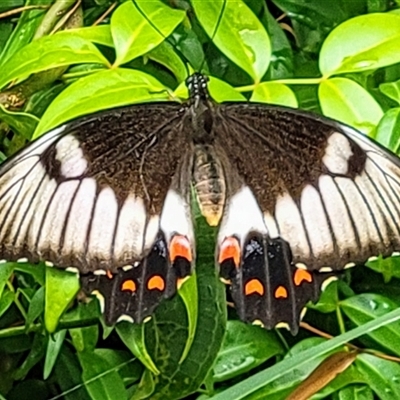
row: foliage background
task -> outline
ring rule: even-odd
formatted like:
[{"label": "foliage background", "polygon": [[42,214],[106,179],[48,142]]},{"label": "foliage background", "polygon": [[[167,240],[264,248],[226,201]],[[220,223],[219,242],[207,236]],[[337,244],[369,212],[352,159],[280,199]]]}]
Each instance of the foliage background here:
[{"label": "foliage background", "polygon": [[[107,108],[149,101],[186,98],[184,79],[194,70],[201,70],[211,76],[210,89],[215,100],[257,101],[296,107],[323,114],[353,126],[395,152],[399,152],[400,72],[400,1],[364,0],[322,2],[316,0],[176,1],[44,0],[8,0],[0,4],[0,138],[3,160],[29,140],[70,119]],[[186,284],[178,297],[161,305],[154,318],[144,327],[121,324],[114,331],[103,325],[96,301],[75,300],[78,284],[75,276],[38,265],[7,263],[0,265],[0,394],[6,399],[137,399],[152,398],[283,399],[305,380],[312,370],[331,353],[345,355],[339,365],[323,364],[312,380],[327,385],[312,398],[355,399],[400,399],[400,324],[399,257],[380,259],[347,271],[344,280],[329,285],[317,305],[310,305],[305,321],[317,330],[302,329],[295,339],[283,330],[270,332],[237,321],[234,311],[229,310],[225,336],[225,303],[223,289],[214,273],[213,260],[213,233],[197,217],[199,258],[196,277]],[[357,347],[373,351],[353,356],[343,352],[343,344],[353,339]],[[320,335],[322,331],[337,338],[328,341]],[[339,375],[346,364],[353,364]]]}]

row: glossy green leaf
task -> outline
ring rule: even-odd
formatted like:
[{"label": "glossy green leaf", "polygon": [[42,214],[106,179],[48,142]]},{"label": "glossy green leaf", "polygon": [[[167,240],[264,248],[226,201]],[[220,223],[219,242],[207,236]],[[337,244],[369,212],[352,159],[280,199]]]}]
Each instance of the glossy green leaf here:
[{"label": "glossy green leaf", "polygon": [[29,44],[13,55],[2,68],[2,73],[0,76],[0,88],[12,81],[18,79],[24,79],[33,74],[53,68],[75,64],[88,63],[98,63],[106,66],[110,65],[107,60],[91,42],[80,37],[67,34],[60,33],[58,34],[44,37]]},{"label": "glossy green leaf", "polygon": [[281,105],[294,108],[298,107],[297,99],[293,91],[287,86],[283,84],[275,82],[263,82],[258,85],[255,88],[250,99],[251,101],[256,102],[261,102],[270,104]]},{"label": "glossy green leaf", "polygon": [[50,335],[47,344],[47,348],[44,367],[43,378],[46,380],[50,375],[53,369],[60,352],[62,345],[63,345],[66,333],[65,329]]},{"label": "glossy green leaf", "polygon": [[400,62],[400,16],[391,14],[385,14],[374,14],[362,15],[346,21],[334,29],[325,40],[321,49],[319,62],[320,70],[324,76],[348,72],[357,72],[369,70],[373,70]]},{"label": "glossy green leaf", "polygon": [[308,306],[309,308],[317,310],[322,313],[329,313],[334,312],[337,308],[339,304],[338,293],[338,288],[337,281],[332,281],[334,282],[329,283],[327,287],[323,291],[317,303],[316,304],[310,303]]},{"label": "glossy green leaf", "polygon": [[20,271],[28,274],[32,276],[36,282],[43,286],[45,283],[45,281],[46,267],[44,263],[36,264],[38,265],[33,265],[29,263],[13,263],[14,267],[16,271]]},{"label": "glossy green leaf", "polygon": [[[8,40],[0,56],[0,65],[4,64],[7,60],[9,58],[30,42],[46,11],[42,9],[28,9],[23,12],[18,19],[17,25]],[[40,5],[44,4],[43,0],[26,0],[24,6]]]},{"label": "glossy green leaf", "polygon": [[53,268],[46,268],[46,282],[45,305],[45,324],[47,331],[51,333],[55,331],[57,327],[59,319],[79,290],[80,289],[79,278],[77,274],[71,273]]},{"label": "glossy green leaf", "polygon": [[350,385],[340,390],[337,396],[337,400],[374,400],[374,395],[372,390],[369,386],[363,385]]},{"label": "glossy green leaf", "polygon": [[182,60],[180,56],[176,53],[175,48],[168,43],[169,42],[164,41],[159,45],[148,53],[146,56],[150,59],[155,61],[169,69],[175,76],[178,82],[183,82],[187,76],[187,69],[185,64]]},{"label": "glossy green leaf", "polygon": [[99,25],[95,26],[92,26],[73,29],[67,31],[63,34],[69,34],[79,36],[84,39],[94,43],[109,47],[114,47],[113,39],[111,33],[110,25]]},{"label": "glossy green leaf", "polygon": [[375,260],[369,260],[364,264],[373,270],[382,274],[384,279],[385,283],[389,282],[393,277],[400,278],[400,257],[396,256],[384,258],[380,256]]},{"label": "glossy green leaf", "polygon": [[56,381],[63,393],[63,399],[68,400],[92,400],[86,390],[82,380],[82,371],[76,355],[70,350],[69,346],[63,346],[59,355],[59,357],[54,369]]},{"label": "glossy green leaf", "polygon": [[397,81],[393,82],[389,82],[379,85],[379,89],[380,91],[391,99],[395,101],[399,104],[400,104],[400,81]]},{"label": "glossy green leaf", "polygon": [[357,358],[356,365],[365,378],[367,383],[381,400],[391,400],[400,398],[400,368],[399,364],[392,361],[385,360],[375,356],[367,354],[360,354]]},{"label": "glossy green leaf", "polygon": [[400,107],[396,107],[388,110],[384,115],[380,121],[377,127],[374,139],[397,154],[400,152]]},{"label": "glossy green leaf", "polygon": [[73,83],[58,96],[50,105],[43,116],[34,134],[34,139],[45,132],[65,122],[81,116],[102,110],[126,105],[136,103],[144,103],[152,100],[165,101],[169,99],[168,95],[167,88],[151,76],[140,71],[121,68],[101,71],[80,79]]},{"label": "glossy green leaf", "polygon": [[228,321],[226,333],[222,347],[218,355],[214,369],[214,381],[219,382],[233,378],[254,368],[272,357],[284,353],[284,350],[275,333],[257,326],[245,324],[240,321]]},{"label": "glossy green leaf", "polygon": [[11,291],[7,290],[1,295],[0,300],[0,317],[6,312],[13,303],[13,302],[15,298],[15,293]]},{"label": "glossy green leaf", "polygon": [[281,378],[287,374],[291,374],[294,370],[304,368],[307,363],[315,363],[316,359],[361,336],[391,323],[400,321],[400,308],[391,312],[350,331],[315,346],[307,350],[301,352],[295,356],[286,359],[265,370],[258,373],[252,376],[222,392],[213,396],[213,400],[230,400],[233,398],[236,400],[244,399],[277,379]]},{"label": "glossy green leaf", "polygon": [[30,303],[29,305],[26,322],[26,326],[29,328],[40,315],[44,312],[45,302],[45,288],[42,286],[37,290],[32,298]]},{"label": "glossy green leaf", "polygon": [[271,56],[271,48],[269,36],[264,27],[258,19],[242,0],[218,0],[211,2],[199,0],[193,0],[191,3],[198,19],[206,32],[212,39],[214,44],[232,61],[250,75],[255,83],[260,82],[268,68]]},{"label": "glossy green leaf", "polygon": [[24,379],[29,372],[43,357],[45,353],[47,341],[45,335],[39,332],[34,335],[33,343],[31,345],[29,353],[24,360],[22,364],[15,373],[14,378],[18,380]]},{"label": "glossy green leaf", "polygon": [[15,264],[16,263],[6,263],[4,264],[0,264],[0,297],[1,297],[5,286],[7,282],[14,270]]},{"label": "glossy green leaf", "polygon": [[133,324],[129,322],[121,321],[123,322],[118,323],[116,327],[117,332],[122,341],[131,352],[142,362],[144,366],[154,374],[158,376],[159,371],[147,350],[145,342],[144,328],[144,324]]},{"label": "glossy green leaf", "polygon": [[[349,319],[358,326],[362,325],[379,317],[389,313],[391,311],[397,309],[400,305],[388,298],[381,295],[365,293],[344,300],[340,303],[340,307]],[[390,350],[400,356],[400,322],[395,322],[372,332],[368,335],[382,346]]]},{"label": "glossy green leaf", "polygon": [[0,104],[0,121],[3,121],[9,125],[13,130],[21,135],[26,139],[30,139],[39,121],[39,120],[36,116],[22,112],[12,112],[5,109]]},{"label": "glossy green leaf", "polygon": [[136,0],[135,3],[128,1],[119,6],[113,14],[111,21],[111,31],[115,46],[117,55],[114,65],[117,66],[128,62],[148,52],[156,47],[170,35],[177,25],[181,23],[185,17],[185,11],[169,7],[159,0],[152,1],[140,0]]},{"label": "glossy green leaf", "polygon": [[320,82],[318,94],[320,103],[323,114],[329,117],[345,123],[353,127],[366,134],[370,133],[379,122],[383,115],[383,111],[375,99],[361,86],[357,83],[347,78],[333,78]]},{"label": "glossy green leaf", "polygon": [[108,362],[101,357],[91,352],[81,352],[77,354],[83,370],[82,377],[86,388],[90,395],[92,400],[123,400],[128,398],[123,382],[119,374],[110,366]]},{"label": "glossy green leaf", "polygon": [[181,357],[180,362],[183,362],[191,348],[194,338],[196,332],[198,315],[198,296],[196,275],[195,271],[187,280],[179,290],[179,294],[181,298],[185,305],[185,308],[187,312],[188,322],[188,336],[186,341],[186,345]]}]

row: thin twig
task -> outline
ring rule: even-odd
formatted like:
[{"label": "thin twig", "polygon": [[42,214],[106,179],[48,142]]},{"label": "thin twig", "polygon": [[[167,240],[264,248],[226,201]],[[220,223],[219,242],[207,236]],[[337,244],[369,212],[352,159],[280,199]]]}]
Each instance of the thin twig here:
[{"label": "thin twig", "polygon": [[82,0],[77,0],[77,1],[74,5],[58,22],[50,33],[50,35],[51,35],[57,32],[75,12],[81,4],[82,2]]},{"label": "thin twig", "polygon": [[95,26],[101,23],[114,9],[117,5],[119,3],[115,2],[93,23],[93,26]]},{"label": "thin twig", "polygon": [[48,5],[28,5],[30,6],[25,6],[16,8],[2,13],[0,13],[0,19],[4,18],[21,13],[28,10],[39,9],[47,9],[51,7]]},{"label": "thin twig", "polygon": [[[375,350],[369,349],[364,349],[357,346],[351,343],[346,343],[346,346],[355,350],[356,350],[361,353],[367,353],[383,359],[400,363],[400,359],[399,357],[391,356],[381,352]],[[303,328],[321,337],[328,339],[332,339],[334,336],[320,330],[312,326],[305,322],[301,322],[300,325]]]}]

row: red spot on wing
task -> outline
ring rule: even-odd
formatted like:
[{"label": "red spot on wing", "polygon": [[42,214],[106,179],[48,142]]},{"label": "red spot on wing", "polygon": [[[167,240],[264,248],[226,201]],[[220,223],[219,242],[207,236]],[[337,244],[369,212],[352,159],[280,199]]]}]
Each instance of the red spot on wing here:
[{"label": "red spot on wing", "polygon": [[225,239],[221,245],[219,253],[218,262],[220,264],[229,259],[232,258],[237,268],[240,265],[241,253],[239,242],[236,238],[232,237],[229,237]]},{"label": "red spot on wing", "polygon": [[181,235],[175,235],[172,239],[169,248],[169,253],[171,262],[174,262],[177,257],[179,256],[184,258],[191,262],[193,257],[192,258],[192,253],[189,241],[185,236]]},{"label": "red spot on wing", "polygon": [[122,291],[128,291],[132,292],[132,293],[136,291],[136,285],[134,281],[132,280],[127,280],[123,282],[121,288]]},{"label": "red spot on wing", "polygon": [[159,275],[154,275],[148,280],[147,284],[147,288],[150,290],[154,290],[156,289],[160,291],[164,291],[165,287],[165,280]]},{"label": "red spot on wing", "polygon": [[257,293],[262,296],[264,295],[264,287],[260,280],[256,279],[251,279],[253,280],[248,281],[245,286],[245,294],[246,296],[250,295],[254,293]]},{"label": "red spot on wing", "polygon": [[286,288],[283,286],[279,286],[275,291],[275,298],[286,298],[288,297],[288,293]]},{"label": "red spot on wing", "polygon": [[294,282],[296,286],[300,286],[300,284],[304,281],[306,281],[310,283],[312,282],[312,276],[310,272],[302,269],[297,269],[294,276]]}]

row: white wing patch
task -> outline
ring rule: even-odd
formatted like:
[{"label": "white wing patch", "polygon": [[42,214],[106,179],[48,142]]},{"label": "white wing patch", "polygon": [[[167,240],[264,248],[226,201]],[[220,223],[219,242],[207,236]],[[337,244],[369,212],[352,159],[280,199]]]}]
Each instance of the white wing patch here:
[{"label": "white wing patch", "polygon": [[349,140],[341,133],[335,132],[329,137],[325,153],[322,160],[325,165],[330,172],[336,174],[346,174],[348,171],[348,161],[353,154],[351,148]]},{"label": "white wing patch", "polygon": [[298,207],[291,196],[287,193],[278,198],[276,206],[275,215],[278,222],[281,234],[291,245],[292,252],[301,255],[302,258],[309,258],[311,253],[299,208]]},{"label": "white wing patch", "polygon": [[233,236],[239,239],[239,242],[243,245],[248,233],[252,231],[256,231],[260,233],[267,234],[268,232],[264,218],[259,206],[252,192],[249,187],[243,186],[239,191],[230,198],[228,203],[225,207],[225,211],[218,234],[218,246],[222,243],[225,238]]},{"label": "white wing patch", "polygon": [[75,137],[71,135],[67,135],[60,139],[55,146],[56,150],[56,158],[61,164],[61,173],[63,177],[68,178],[72,178],[79,177],[83,175],[87,169],[88,163],[84,156],[79,141]]}]

